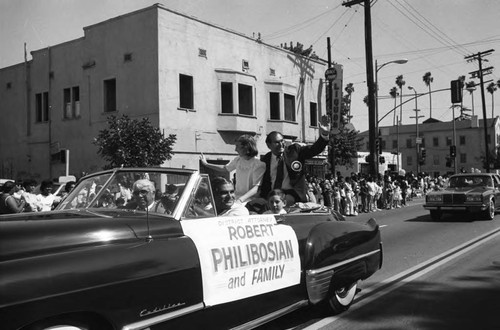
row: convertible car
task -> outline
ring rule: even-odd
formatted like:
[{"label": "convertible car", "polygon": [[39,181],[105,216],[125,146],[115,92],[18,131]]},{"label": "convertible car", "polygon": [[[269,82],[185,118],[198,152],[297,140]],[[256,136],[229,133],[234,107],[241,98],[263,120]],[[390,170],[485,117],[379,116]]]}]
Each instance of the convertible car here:
[{"label": "convertible car", "polygon": [[442,190],[427,193],[424,208],[430,211],[430,215],[433,220],[439,220],[443,213],[479,213],[481,217],[490,220],[494,218],[495,212],[500,208],[500,179],[497,174],[485,173],[464,173],[460,174],[452,175],[449,180],[448,186]]},{"label": "convertible car", "polygon": [[[0,323],[2,329],[80,329],[95,330],[118,329],[251,329],[310,304],[323,306],[333,313],[344,312],[352,304],[360,282],[375,273],[382,266],[382,246],[379,227],[372,218],[366,224],[344,221],[330,211],[313,207],[298,208],[285,215],[253,214],[246,216],[218,216],[214,206],[214,197],[208,176],[195,170],[156,168],[122,168],[96,173],[82,178],[72,192],[60,203],[55,211],[0,216]],[[142,211],[133,199],[144,192],[131,190],[137,179],[154,183],[154,202]]]}]

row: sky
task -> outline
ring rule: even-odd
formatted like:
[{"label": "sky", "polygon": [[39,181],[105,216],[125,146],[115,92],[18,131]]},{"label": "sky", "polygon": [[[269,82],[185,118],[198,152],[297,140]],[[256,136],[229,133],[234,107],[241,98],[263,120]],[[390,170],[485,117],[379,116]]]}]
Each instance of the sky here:
[{"label": "sky", "polygon": [[[343,66],[344,84],[353,83],[354,91],[352,95],[351,120],[357,130],[364,131],[368,129],[368,109],[362,99],[367,95],[365,50],[364,9],[360,4],[345,8],[341,0],[100,0],[0,0],[0,68],[24,62],[24,42],[29,52],[82,37],[84,27],[160,2],[168,8],[250,36],[260,34],[264,43],[275,45],[300,41],[306,48],[311,45],[318,56],[327,60],[327,37],[331,40],[331,52],[333,61]],[[373,61],[378,63],[379,111],[380,127],[393,125],[394,117],[389,111],[394,108],[394,99],[389,96],[390,89],[395,86],[396,77],[402,74],[405,81],[403,88],[403,102],[414,96],[415,91],[419,94],[429,92],[422,78],[426,72],[431,72],[433,79],[431,90],[450,88],[450,81],[466,75],[466,81],[475,81],[469,73],[478,70],[478,61],[467,63],[466,56],[494,49],[482,66],[498,68],[484,78],[496,82],[500,79],[500,0],[373,0],[371,4]],[[431,105],[428,94],[417,98],[417,104],[411,101],[403,105],[402,124],[415,124],[415,106],[419,109],[420,122],[429,118]],[[442,121],[452,120],[450,91],[432,93],[432,117]],[[473,93],[474,106],[469,92],[464,93],[463,105],[483,119],[480,87]],[[497,107],[493,115],[500,116],[500,89],[492,95],[485,90],[485,106],[488,119],[492,114],[492,101]],[[409,60],[406,64],[385,63],[401,59]]]}]

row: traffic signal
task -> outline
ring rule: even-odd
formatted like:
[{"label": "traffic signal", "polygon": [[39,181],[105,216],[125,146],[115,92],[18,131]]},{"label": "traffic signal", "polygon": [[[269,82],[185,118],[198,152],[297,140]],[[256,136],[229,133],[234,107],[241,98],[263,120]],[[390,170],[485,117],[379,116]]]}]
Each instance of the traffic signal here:
[{"label": "traffic signal", "polygon": [[461,103],[462,101],[462,84],[460,80],[452,80],[451,83],[451,102],[454,103]]},{"label": "traffic signal", "polygon": [[450,156],[451,158],[455,158],[456,156],[456,146],[452,145],[450,147]]},{"label": "traffic signal", "polygon": [[382,154],[382,138],[379,137],[376,141],[377,141],[376,144],[377,148],[376,149],[378,153],[378,154]]},{"label": "traffic signal", "polygon": [[426,158],[426,150],[427,149],[423,148],[421,150],[421,158],[424,159]]},{"label": "traffic signal", "polygon": [[380,164],[384,164],[385,162],[385,157],[381,156],[379,158],[379,162]]}]

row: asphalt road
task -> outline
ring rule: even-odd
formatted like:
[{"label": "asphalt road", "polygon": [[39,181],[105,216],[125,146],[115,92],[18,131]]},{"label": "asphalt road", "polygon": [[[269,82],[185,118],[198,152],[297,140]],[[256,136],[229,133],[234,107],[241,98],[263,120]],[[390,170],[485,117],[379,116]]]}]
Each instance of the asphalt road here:
[{"label": "asphalt road", "polygon": [[320,308],[307,308],[280,319],[261,329],[368,329],[372,330],[419,329],[431,330],[438,329],[500,329],[500,213],[493,221],[481,220],[476,216],[445,216],[438,222],[431,220],[428,211],[424,210],[421,199],[410,202],[410,206],[394,210],[387,210],[351,217],[347,220],[365,222],[371,217],[375,218],[381,227],[384,250],[384,267],[360,285],[361,290],[350,310],[336,317],[329,316]]}]

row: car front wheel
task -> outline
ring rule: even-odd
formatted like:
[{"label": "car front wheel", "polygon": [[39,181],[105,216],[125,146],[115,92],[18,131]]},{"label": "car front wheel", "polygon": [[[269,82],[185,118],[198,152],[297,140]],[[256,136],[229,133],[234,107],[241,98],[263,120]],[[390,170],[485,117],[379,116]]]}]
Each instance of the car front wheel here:
[{"label": "car front wheel", "polygon": [[353,284],[334,290],[331,296],[328,300],[329,307],[331,312],[335,315],[341,313],[345,311],[349,308],[352,303],[357,292],[357,282],[353,283]]},{"label": "car front wheel", "polygon": [[484,212],[484,217],[489,220],[491,220],[494,218],[495,214],[495,204],[493,198],[490,198],[489,200],[487,209]]}]

